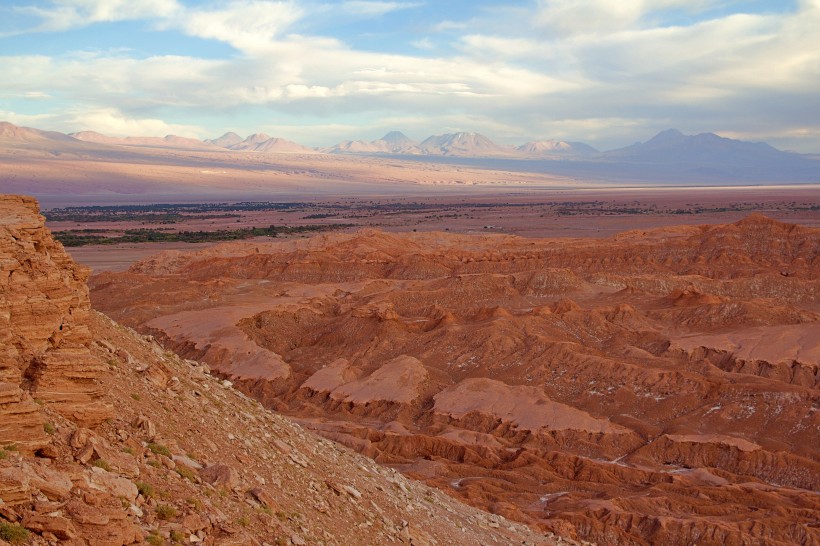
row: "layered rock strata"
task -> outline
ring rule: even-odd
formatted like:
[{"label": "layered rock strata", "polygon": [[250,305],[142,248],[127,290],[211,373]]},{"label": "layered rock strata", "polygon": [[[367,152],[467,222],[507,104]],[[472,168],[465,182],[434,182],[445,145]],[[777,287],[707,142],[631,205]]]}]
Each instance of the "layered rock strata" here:
[{"label": "layered rock strata", "polygon": [[33,199],[19,196],[0,195],[0,335],[0,443],[16,442],[22,450],[33,451],[47,444],[43,417],[35,400],[86,426],[92,426],[111,416],[111,407],[101,400],[101,387],[96,378],[106,365],[90,353],[89,346],[91,340],[87,324],[90,307],[86,283],[88,271],[71,260],[61,245],[52,239]]}]

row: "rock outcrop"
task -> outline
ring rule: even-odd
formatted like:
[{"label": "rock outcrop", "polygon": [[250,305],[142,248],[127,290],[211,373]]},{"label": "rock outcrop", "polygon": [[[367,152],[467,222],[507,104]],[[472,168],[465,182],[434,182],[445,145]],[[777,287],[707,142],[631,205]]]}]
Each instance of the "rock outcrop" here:
[{"label": "rock outcrop", "polygon": [[22,450],[34,451],[47,443],[47,436],[43,430],[44,420],[36,402],[48,405],[63,415],[85,426],[98,424],[112,415],[110,406],[101,400],[101,386],[97,377],[106,364],[90,354],[89,345],[91,341],[87,323],[90,306],[86,282],[88,271],[71,260],[61,245],[53,240],[44,225],[44,218],[39,215],[36,202],[30,198],[2,195],[0,199],[0,295],[0,416],[0,443],[16,442]]}]

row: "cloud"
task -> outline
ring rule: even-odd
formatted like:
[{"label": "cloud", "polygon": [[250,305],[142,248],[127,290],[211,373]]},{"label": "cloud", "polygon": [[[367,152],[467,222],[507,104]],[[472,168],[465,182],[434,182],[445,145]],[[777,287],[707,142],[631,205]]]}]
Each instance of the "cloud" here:
[{"label": "cloud", "polygon": [[178,26],[189,35],[207,39],[212,39],[227,43],[242,51],[250,53],[259,53],[269,49],[271,43],[304,15],[304,10],[292,1],[277,2],[263,1],[235,1],[229,3],[225,8],[214,10],[188,9],[183,17],[167,22],[167,26]]},{"label": "cloud", "polygon": [[175,0],[52,0],[49,7],[28,6],[17,8],[19,12],[40,18],[40,23],[28,32],[39,32],[60,31],[102,22],[108,22],[141,19],[155,19],[171,17],[182,10],[181,5]]},{"label": "cloud", "polygon": [[436,48],[435,44],[430,38],[426,37],[418,40],[411,41],[411,45],[417,49],[430,51]]},{"label": "cloud", "polygon": [[381,1],[351,0],[342,3],[342,10],[352,14],[368,16],[380,16],[393,11],[409,9],[423,5],[420,3]]},{"label": "cloud", "polygon": [[606,34],[614,31],[638,27],[648,22],[650,16],[672,8],[696,13],[715,3],[707,0],[620,0],[616,1],[604,0],[539,0],[533,19],[535,25],[563,35],[586,34]]},{"label": "cloud", "polygon": [[[541,1],[527,7],[483,4],[457,21],[451,9],[447,20],[423,19],[431,3],[376,1],[321,2],[242,0],[206,4],[159,0],[143,2],[64,0],[36,9],[43,29],[136,19],[151,20],[153,28],[231,45],[236,51],[217,59],[172,55],[137,58],[137,52],[108,50],[58,55],[0,55],[1,91],[7,97],[35,99],[37,93],[51,95],[109,127],[168,131],[155,123],[164,119],[168,126],[189,130],[204,124],[234,126],[233,118],[244,115],[249,133],[278,120],[279,126],[354,127],[356,119],[364,130],[381,130],[383,119],[408,120],[420,134],[438,132],[445,126],[479,130],[506,141],[556,137],[585,140],[603,147],[646,138],[654,131],[674,126],[689,132],[728,130],[765,139],[766,126],[773,137],[806,141],[818,149],[816,102],[820,78],[820,0],[801,0],[794,8],[743,13],[743,5],[727,2],[718,12],[708,0]],[[412,26],[418,34],[397,33],[389,53],[357,49],[351,39],[338,32],[338,20],[364,19],[418,6],[419,19]]]},{"label": "cloud", "polygon": [[114,108],[104,108],[71,112],[66,116],[65,124],[74,127],[81,127],[93,130],[111,136],[162,136],[170,134],[192,138],[200,138],[204,137],[204,131],[199,126],[167,123],[161,119],[145,118],[139,119],[126,116]]},{"label": "cloud", "polygon": [[33,115],[20,114],[12,111],[0,110],[0,119],[22,126],[43,127],[68,133],[83,130],[93,130],[109,136],[164,136],[170,134],[192,138],[202,138],[208,134],[201,127],[194,125],[168,123],[160,119],[150,118],[136,118],[127,116],[115,108],[81,109],[55,110],[50,112]]},{"label": "cloud", "polygon": [[28,91],[22,94],[22,98],[29,100],[46,100],[54,98],[50,95],[41,91]]}]

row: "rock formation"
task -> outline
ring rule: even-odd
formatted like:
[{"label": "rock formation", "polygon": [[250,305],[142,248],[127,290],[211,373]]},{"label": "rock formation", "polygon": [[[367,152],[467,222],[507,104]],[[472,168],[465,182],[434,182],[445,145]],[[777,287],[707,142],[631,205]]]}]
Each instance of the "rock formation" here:
[{"label": "rock formation", "polygon": [[627,232],[608,239],[538,240],[496,235],[466,236],[435,233],[390,234],[370,230],[287,241],[220,245],[195,253],[158,255],[122,273],[104,273],[92,278],[92,300],[99,309],[154,336],[186,357],[201,359],[267,406],[297,417],[306,426],[474,505],[539,527],[605,544],[801,544],[819,542],[820,503],[814,493],[820,485],[820,421],[816,409],[820,391],[820,232],[754,215],[736,223]]},{"label": "rock formation", "polygon": [[87,324],[90,307],[86,282],[88,271],[74,263],[59,243],[54,242],[44,226],[44,219],[37,214],[37,205],[33,199],[14,196],[0,196],[0,276],[0,397],[0,443],[17,442],[20,448],[30,452],[45,445],[47,437],[43,430],[43,419],[35,402],[44,403],[84,426],[96,425],[111,416],[111,408],[101,398],[101,387],[97,377],[105,364],[90,353],[89,346],[91,340]]},{"label": "rock formation", "polygon": [[183,359],[159,346],[153,338],[141,336],[89,308],[85,269],[74,264],[46,230],[32,198],[0,195],[0,446],[0,544],[117,546],[127,544],[203,544],[207,545],[314,544],[556,544],[559,539],[469,507],[310,433],[233,389],[230,383],[210,375],[207,364]]}]

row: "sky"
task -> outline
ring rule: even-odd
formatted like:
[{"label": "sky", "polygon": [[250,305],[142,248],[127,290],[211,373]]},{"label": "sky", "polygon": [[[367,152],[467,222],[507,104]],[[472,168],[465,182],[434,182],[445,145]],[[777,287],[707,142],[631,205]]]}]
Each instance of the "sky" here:
[{"label": "sky", "polygon": [[782,149],[820,154],[820,0],[402,0],[284,1],[244,0],[204,2],[181,0],[1,0],[0,5],[0,121],[62,132],[93,130],[112,136],[184,136],[210,139],[232,130],[243,136],[259,131],[311,146],[329,146],[346,139],[374,140],[391,130],[401,130],[414,139],[458,131],[477,131],[504,145],[551,139],[585,142],[604,150],[647,140],[663,129],[676,128],[688,134],[712,132],[731,138],[767,142]]}]

